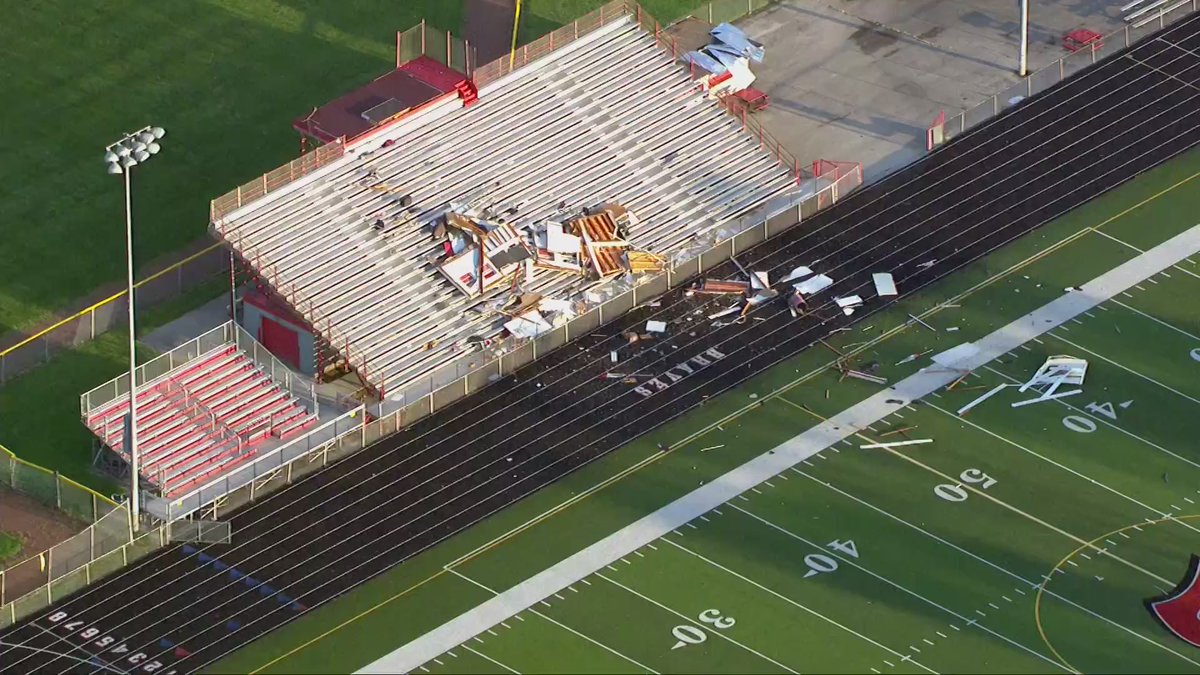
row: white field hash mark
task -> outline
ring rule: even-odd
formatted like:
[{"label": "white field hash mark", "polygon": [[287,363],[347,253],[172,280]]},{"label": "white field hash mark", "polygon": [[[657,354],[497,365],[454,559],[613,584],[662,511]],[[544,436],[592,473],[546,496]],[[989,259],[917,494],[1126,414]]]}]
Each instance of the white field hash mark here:
[{"label": "white field hash mark", "polygon": [[[808,545],[838,559],[842,562],[860,570],[876,579],[885,583],[946,613],[955,618],[966,621],[967,618],[948,608],[896,582],[869,569],[857,561],[839,553],[827,551],[812,541],[788,529],[747,510],[737,506],[732,506],[747,516],[772,529],[786,536]],[[976,625],[979,629],[1046,661],[1058,667],[1057,663],[990,629],[982,625]],[[676,544],[681,549],[690,552],[689,550]]]}]

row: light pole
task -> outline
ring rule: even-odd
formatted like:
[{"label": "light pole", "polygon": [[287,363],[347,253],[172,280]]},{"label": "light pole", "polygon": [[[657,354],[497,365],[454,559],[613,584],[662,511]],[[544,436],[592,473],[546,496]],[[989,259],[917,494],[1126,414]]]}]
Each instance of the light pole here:
[{"label": "light pole", "polygon": [[111,175],[121,174],[124,178],[126,226],[127,263],[128,344],[129,350],[129,409],[126,426],[128,432],[125,446],[129,459],[131,473],[130,500],[130,530],[135,533],[139,528],[140,503],[139,494],[139,466],[137,452],[136,393],[136,361],[133,238],[131,200],[131,175],[133,167],[146,161],[161,149],[157,141],[165,135],[165,131],[160,127],[147,126],[122,138],[106,147],[104,157]]},{"label": "light pole", "polygon": [[1019,76],[1023,77],[1027,77],[1028,28],[1029,30],[1029,0],[1018,0],[1020,7],[1020,46],[1019,69]]}]

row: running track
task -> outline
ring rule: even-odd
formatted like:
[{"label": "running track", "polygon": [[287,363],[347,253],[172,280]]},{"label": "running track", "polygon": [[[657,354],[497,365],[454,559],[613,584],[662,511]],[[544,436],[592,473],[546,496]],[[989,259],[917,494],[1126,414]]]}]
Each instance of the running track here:
[{"label": "running track", "polygon": [[[0,673],[120,672],[191,673],[272,629],[366,581],[449,536],[815,343],[818,339],[887,305],[874,296],[871,272],[892,271],[903,294],[911,293],[1200,142],[1200,15],[1195,15],[962,137],[923,160],[855,194],[800,226],[738,256],[746,269],[769,270],[775,279],[802,263],[835,278],[835,287],[818,296],[828,303],[801,319],[792,319],[782,301],[759,305],[745,323],[715,327],[703,316],[731,303],[725,298],[670,292],[658,307],[642,307],[548,355],[523,370],[371,447],[233,514],[234,544],[203,548],[170,546],[119,574],[95,584],[29,620],[0,633]],[[647,398],[616,380],[596,379],[609,368],[609,350],[622,349],[621,371],[659,373],[699,355],[710,364]],[[669,322],[670,337],[629,347],[614,334],[653,318]],[[868,301],[853,318],[843,317],[831,298],[855,293]],[[730,262],[708,273],[715,278],[731,278],[737,271]]]}]

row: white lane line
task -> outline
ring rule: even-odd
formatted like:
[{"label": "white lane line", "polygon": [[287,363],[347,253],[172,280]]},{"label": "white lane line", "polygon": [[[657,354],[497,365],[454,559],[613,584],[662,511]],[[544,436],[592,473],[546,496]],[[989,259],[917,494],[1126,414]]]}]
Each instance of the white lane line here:
[{"label": "white lane line", "polygon": [[[836,557],[844,564],[851,566],[873,577],[958,619],[966,621],[967,617],[865,567],[857,561],[836,551],[828,550],[803,536],[743,508],[735,506],[735,508],[747,516],[782,534],[819,550],[824,554]],[[1066,670],[1058,662],[1028,648],[995,631],[980,624],[975,624],[978,628],[1055,666]],[[682,550],[692,553],[690,550],[676,544]]]},{"label": "white lane line", "polygon": [[515,675],[520,675],[519,671],[518,671],[491,657],[478,651],[467,645],[463,645],[465,649],[488,661],[506,671]]},{"label": "white lane line", "polygon": [[[627,586],[607,577],[599,572],[597,576],[622,589],[690,623],[693,619]],[[749,652],[794,675],[798,675],[797,671],[740,642],[720,631],[710,631],[710,634],[715,635]]]},{"label": "white lane line", "polygon": [[[956,378],[954,373],[919,372],[895,383],[889,390],[874,395],[644,517],[400,647],[360,671],[366,673],[408,671],[503,620],[634,550],[742,493],[851,435],[856,430],[890,415],[908,403],[892,404],[889,400],[912,401],[939,390]],[[1081,292],[1067,293],[977,340],[978,353],[953,365],[970,371],[1090,309],[1121,291],[1200,250],[1200,226],[1196,226],[1085,283]]]}]

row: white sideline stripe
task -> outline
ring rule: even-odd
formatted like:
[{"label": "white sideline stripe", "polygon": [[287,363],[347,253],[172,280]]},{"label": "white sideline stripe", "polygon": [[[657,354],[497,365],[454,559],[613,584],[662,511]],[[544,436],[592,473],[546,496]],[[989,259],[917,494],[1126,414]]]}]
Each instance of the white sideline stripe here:
[{"label": "white sideline stripe", "polygon": [[[632,552],[648,544],[855,433],[860,429],[900,410],[910,402],[937,391],[959,377],[958,372],[937,371],[917,373],[872,396],[578,552],[419,637],[361,669],[359,673],[408,672]],[[1126,289],[1200,251],[1200,225],[1197,225],[1082,285],[1082,290],[1065,294],[977,341],[978,353],[953,365],[960,370],[973,370],[1102,303]],[[886,402],[900,399],[900,404]]]}]

